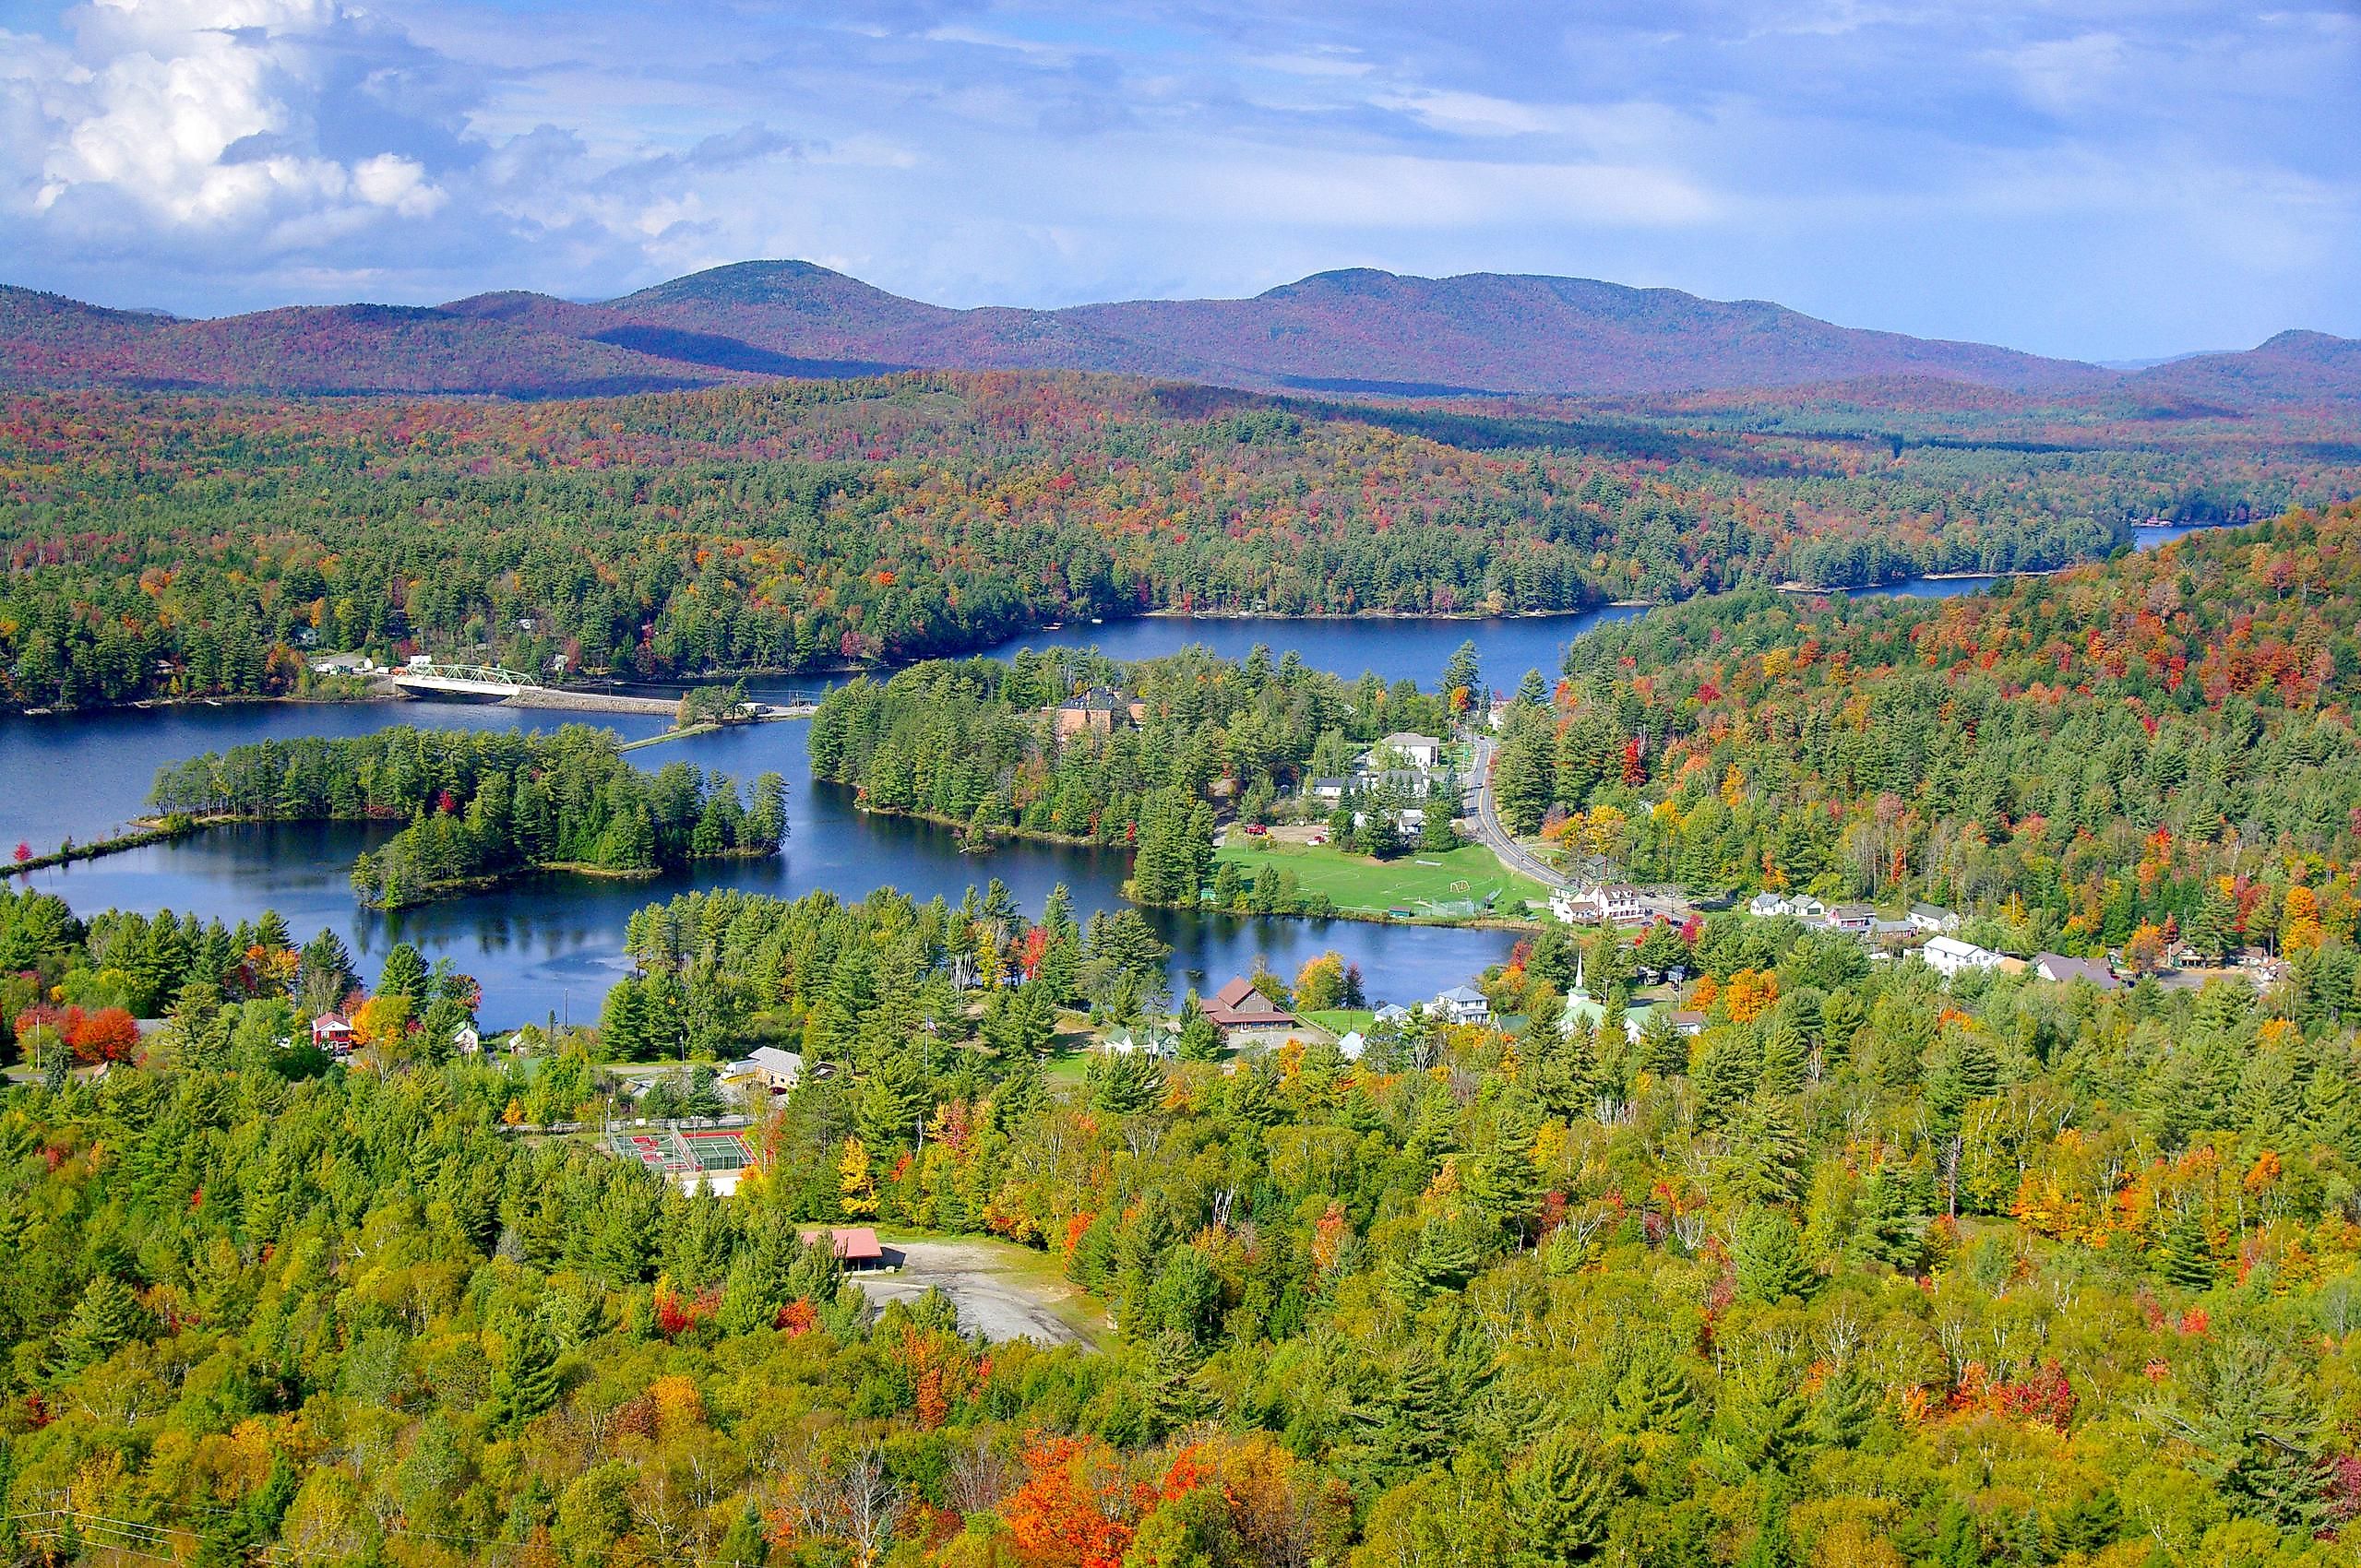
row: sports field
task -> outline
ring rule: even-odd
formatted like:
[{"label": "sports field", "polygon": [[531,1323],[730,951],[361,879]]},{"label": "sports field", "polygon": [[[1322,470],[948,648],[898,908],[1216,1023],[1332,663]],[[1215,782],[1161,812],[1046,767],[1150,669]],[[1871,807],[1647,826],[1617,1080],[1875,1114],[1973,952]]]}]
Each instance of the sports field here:
[{"label": "sports field", "polygon": [[684,1128],[650,1124],[611,1126],[607,1138],[614,1153],[626,1158],[637,1158],[648,1168],[666,1175],[735,1174],[751,1163],[751,1154],[741,1129],[703,1127]]},{"label": "sports field", "polygon": [[1217,861],[1233,861],[1250,875],[1265,866],[1282,867],[1294,874],[1303,891],[1325,893],[1340,909],[1422,919],[1464,919],[1489,912],[1519,919],[1528,915],[1525,900],[1545,901],[1548,890],[1534,881],[1508,873],[1486,847],[1474,843],[1440,854],[1416,849],[1387,861],[1342,853],[1328,846],[1277,843],[1259,849],[1233,842],[1216,849]]}]

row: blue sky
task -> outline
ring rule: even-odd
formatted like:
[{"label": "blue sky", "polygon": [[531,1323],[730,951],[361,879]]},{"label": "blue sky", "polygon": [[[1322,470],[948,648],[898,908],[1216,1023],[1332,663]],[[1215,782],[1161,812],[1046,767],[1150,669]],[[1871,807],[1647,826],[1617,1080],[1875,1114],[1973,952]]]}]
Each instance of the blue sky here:
[{"label": "blue sky", "polygon": [[1983,0],[1983,4],[1652,0],[968,4],[954,0],[0,0],[0,278],[109,303],[210,315],[296,301],[433,302],[500,286],[601,298],[721,261],[803,256],[938,303],[1059,304],[1110,298],[1246,294],[1330,267],[1551,272],[1775,300],[1836,321],[2097,359],[2248,345],[2291,325],[2361,337],[2361,0],[2299,0],[2270,9],[2160,0]]}]

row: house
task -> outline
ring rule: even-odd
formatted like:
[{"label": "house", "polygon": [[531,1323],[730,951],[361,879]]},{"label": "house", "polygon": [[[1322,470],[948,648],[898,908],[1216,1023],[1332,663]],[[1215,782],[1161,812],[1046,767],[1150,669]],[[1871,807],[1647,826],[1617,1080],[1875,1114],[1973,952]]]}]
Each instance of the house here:
[{"label": "house", "polygon": [[1949,935],[1955,934],[1961,927],[1962,918],[1955,912],[1941,908],[1922,903],[1914,903],[1907,913],[1908,923],[1914,929],[1933,934]]},{"label": "house", "polygon": [[1296,1017],[1254,988],[1250,981],[1241,976],[1225,984],[1201,1008],[1205,1015],[1227,1039],[1234,1033],[1291,1028],[1299,1025]]},{"label": "house", "polygon": [[1111,1032],[1097,1043],[1096,1050],[1114,1054],[1142,1053],[1159,1059],[1173,1059],[1177,1053],[1177,1037],[1171,1029],[1151,1025],[1143,1025],[1137,1028],[1120,1028]]},{"label": "house", "polygon": [[1330,802],[1340,802],[1353,786],[1353,780],[1342,777],[1321,776],[1313,778],[1306,787],[1306,793],[1310,798]]},{"label": "house", "polygon": [[480,1053],[482,1047],[480,1032],[473,1025],[462,1023],[452,1033],[452,1045],[457,1055],[471,1057]]},{"label": "house", "polygon": [[1486,712],[1486,721],[1489,728],[1497,731],[1504,727],[1514,698],[1507,696],[1495,696],[1488,702]]},{"label": "house", "polygon": [[366,654],[341,652],[318,656],[309,660],[309,668],[316,673],[328,675],[354,675],[367,672],[373,669],[373,662]]},{"label": "house", "polygon": [[316,1016],[311,1025],[312,1040],[315,1046],[339,1055],[348,1054],[357,1043],[357,1032],[350,1020],[340,1013],[330,1012]]},{"label": "house", "polygon": [[1826,929],[1855,935],[1865,935],[1870,932],[1876,921],[1876,911],[1872,907],[1859,904],[1842,904],[1827,907],[1819,921]]},{"label": "house", "polygon": [[1701,1011],[1691,1009],[1675,1009],[1667,1015],[1672,1028],[1679,1035],[1693,1038],[1702,1033],[1706,1024],[1706,1015]]},{"label": "house", "polygon": [[1450,989],[1436,996],[1430,1010],[1449,1023],[1463,1025],[1487,1022],[1491,1016],[1490,1003],[1483,994],[1470,987],[1461,985]]},{"label": "house", "polygon": [[1785,899],[1784,914],[1810,923],[1825,923],[1829,913],[1829,906],[1821,900],[1809,895],[1795,895]]},{"label": "house", "polygon": [[1747,908],[1750,915],[1765,919],[1783,917],[1791,913],[1788,898],[1775,892],[1766,891],[1758,894],[1750,900]]},{"label": "house", "polygon": [[750,1070],[748,1076],[770,1093],[782,1093],[793,1088],[803,1075],[803,1060],[799,1053],[770,1046],[760,1046],[749,1052],[745,1064]]},{"label": "house", "polygon": [[1395,732],[1381,739],[1374,749],[1377,754],[1390,752],[1399,756],[1407,766],[1422,770],[1434,768],[1440,764],[1443,742],[1439,739],[1413,732]]},{"label": "house", "polygon": [[1127,722],[1134,721],[1136,712],[1144,712],[1144,705],[1107,687],[1091,687],[1070,697],[1054,709],[1055,733],[1062,738],[1086,731],[1101,734],[1111,733],[1119,717]]},{"label": "house", "polygon": [[1649,917],[1639,889],[1627,884],[1602,884],[1581,889],[1560,888],[1551,893],[1550,907],[1553,916],[1568,923],[1583,923],[1625,926],[1644,924]]},{"label": "house", "polygon": [[883,1266],[884,1253],[873,1228],[840,1228],[802,1232],[799,1239],[806,1246],[817,1244],[822,1238],[828,1238],[836,1259],[849,1270],[856,1271]]},{"label": "house", "polygon": [[1938,973],[1950,979],[1972,970],[1990,970],[1999,967],[2001,955],[1949,935],[1936,935],[1920,950],[1923,960]]},{"label": "house", "polygon": [[1357,1062],[1362,1059],[1366,1048],[1366,1038],[1363,1031],[1352,1030],[1343,1035],[1338,1042],[1339,1052],[1347,1062]]},{"label": "house", "polygon": [[2033,969],[2037,978],[2057,983],[2063,983],[2078,979],[2087,980],[2102,992],[2112,992],[2121,988],[2121,983],[2103,960],[2077,958],[2052,953],[2041,953],[2033,959]]},{"label": "house", "polygon": [[1399,1004],[1389,1003],[1380,1005],[1374,1011],[1374,1025],[1380,1028],[1397,1030],[1406,1025],[1410,1016],[1410,1010]]}]

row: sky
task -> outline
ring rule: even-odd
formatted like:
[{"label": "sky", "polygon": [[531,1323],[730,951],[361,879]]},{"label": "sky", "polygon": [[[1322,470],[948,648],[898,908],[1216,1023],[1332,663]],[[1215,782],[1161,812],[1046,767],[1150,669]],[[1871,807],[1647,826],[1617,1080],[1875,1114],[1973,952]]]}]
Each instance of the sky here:
[{"label": "sky", "polygon": [[1554,273],[1778,302],[1837,322],[2108,361],[2250,345],[2292,326],[2361,337],[2361,0],[2298,0],[2262,8],[2185,0],[1208,0],[1001,4],[940,0],[0,0],[0,279],[107,303],[206,316],[297,302],[434,303],[498,287],[600,299],[731,260],[803,257],[935,303],[1055,305],[1109,299],[1247,295],[1328,267]]}]

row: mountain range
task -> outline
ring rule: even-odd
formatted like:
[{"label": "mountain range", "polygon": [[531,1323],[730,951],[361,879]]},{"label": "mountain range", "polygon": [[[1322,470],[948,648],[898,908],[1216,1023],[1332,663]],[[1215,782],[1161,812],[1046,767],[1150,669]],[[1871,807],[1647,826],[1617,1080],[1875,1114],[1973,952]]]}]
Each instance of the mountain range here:
[{"label": "mountain range", "polygon": [[1965,384],[2046,400],[2119,392],[2183,410],[2227,411],[2361,399],[2361,340],[2285,331],[2253,350],[2191,355],[2130,373],[1985,345],[1840,327],[1770,303],[1711,301],[1677,291],[1546,276],[1475,274],[1436,279],[1361,268],[1321,273],[1245,300],[1134,301],[1053,309],[949,308],[912,301],[806,261],[756,261],[712,268],[606,302],[577,303],[529,291],[487,292],[431,308],[376,305],[293,306],[209,320],[112,309],[0,284],[0,386],[102,386],[305,394],[386,392],[554,398],[671,390],[778,376],[840,377],[912,368],[1057,369],[1118,373],[1267,391],[1432,396],[1465,393],[1626,397],[1898,378]]}]

